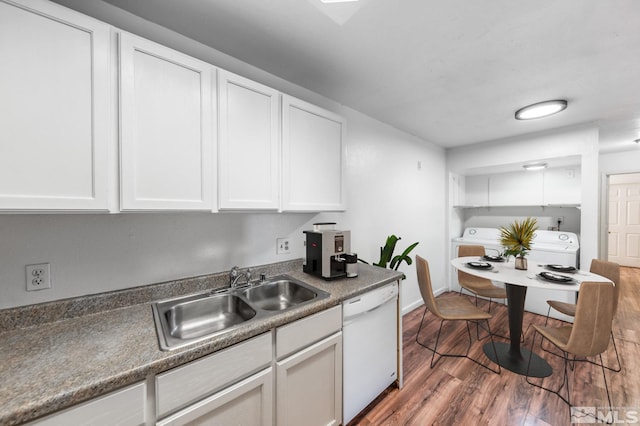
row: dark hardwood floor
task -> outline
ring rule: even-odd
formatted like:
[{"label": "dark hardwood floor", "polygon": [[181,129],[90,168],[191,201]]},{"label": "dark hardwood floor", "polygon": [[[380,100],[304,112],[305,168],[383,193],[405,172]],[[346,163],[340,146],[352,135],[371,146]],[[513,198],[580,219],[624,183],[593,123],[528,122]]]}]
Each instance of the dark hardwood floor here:
[{"label": "dark hardwood floor", "polygon": [[[424,310],[422,306],[403,317],[404,386],[402,390],[390,388],[362,414],[349,425],[570,425],[569,407],[556,396],[527,384],[524,377],[503,369],[499,376],[464,358],[444,358],[432,370],[429,366],[431,352],[415,343],[415,338]],[[606,371],[613,407],[626,407],[640,411],[640,311],[640,269],[622,268],[620,303],[613,330],[622,364],[622,371],[618,373]],[[604,407],[608,406],[600,367],[582,361],[569,376],[573,405]],[[443,329],[442,349],[465,351],[467,340],[464,322],[458,324],[451,323]],[[562,360],[540,350],[538,336],[534,352],[544,357],[554,369],[554,374],[544,382],[545,386],[559,386],[562,378]],[[492,304],[493,318],[490,323],[498,334],[507,335],[507,311],[504,305]],[[476,339],[475,326],[472,326],[472,347],[470,355],[485,363],[491,363],[482,352],[482,345],[489,341],[481,331],[481,342]],[[534,332],[527,325],[534,323],[544,324],[544,317],[525,312],[523,327],[526,331],[524,346],[530,348]],[[421,340],[428,339],[432,343],[440,322],[427,313],[428,326],[420,332]],[[606,364],[615,365],[615,355],[611,344],[604,357]],[[438,297],[458,297],[456,293],[448,293]],[[481,301],[480,306],[485,310],[489,302]]]}]

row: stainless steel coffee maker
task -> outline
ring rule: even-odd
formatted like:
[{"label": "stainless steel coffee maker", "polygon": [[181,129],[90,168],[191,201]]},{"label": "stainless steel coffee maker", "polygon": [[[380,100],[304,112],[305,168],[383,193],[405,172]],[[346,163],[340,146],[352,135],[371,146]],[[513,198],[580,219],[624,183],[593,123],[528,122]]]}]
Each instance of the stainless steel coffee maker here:
[{"label": "stainless steel coffee maker", "polygon": [[350,231],[341,231],[333,229],[315,229],[311,231],[303,231],[306,235],[306,262],[303,266],[303,271],[307,273],[327,279],[333,279],[347,276],[347,263],[344,255],[350,252]]}]

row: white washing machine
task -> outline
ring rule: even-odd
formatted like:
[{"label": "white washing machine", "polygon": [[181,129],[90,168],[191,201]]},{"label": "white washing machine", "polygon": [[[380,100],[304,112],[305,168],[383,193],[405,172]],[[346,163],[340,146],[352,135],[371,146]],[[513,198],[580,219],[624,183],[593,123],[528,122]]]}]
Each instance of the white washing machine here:
[{"label": "white washing machine", "polygon": [[[537,230],[532,245],[532,249],[528,256],[529,262],[534,262],[540,264],[557,264],[571,266],[579,268],[579,243],[578,236],[574,233],[559,231],[555,231]],[[552,290],[537,288],[528,288],[525,305],[525,310],[546,316],[548,309],[547,300],[556,300],[568,303],[576,303],[577,293],[572,291]],[[559,313],[552,309],[549,316],[573,323],[573,318]]]},{"label": "white washing machine", "polygon": [[[577,235],[569,232],[538,230],[532,244],[532,249],[527,257],[529,262],[535,262],[541,264],[558,264],[579,267],[579,243]],[[501,231],[497,228],[466,228],[462,236],[452,240],[452,258],[458,257],[458,246],[463,245],[483,245],[488,255],[500,253],[504,250],[499,241]],[[576,303],[576,292],[549,290],[534,288],[528,288],[525,305],[527,311],[546,316],[548,309],[547,300],[557,300],[569,303]],[[460,287],[458,283],[456,269],[452,268],[451,291],[459,291]],[[574,319],[551,309],[550,316],[570,322]],[[494,282],[497,286],[502,286],[502,283]]]}]

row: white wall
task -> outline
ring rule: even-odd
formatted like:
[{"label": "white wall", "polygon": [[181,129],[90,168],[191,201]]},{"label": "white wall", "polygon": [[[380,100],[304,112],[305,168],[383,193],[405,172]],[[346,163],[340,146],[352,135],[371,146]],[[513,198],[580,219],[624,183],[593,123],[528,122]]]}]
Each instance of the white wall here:
[{"label": "white wall", "polygon": [[[398,245],[401,250],[414,241],[420,242],[416,252],[431,260],[433,280],[445,288],[445,157],[444,150],[313,93],[193,41],[101,2],[66,0],[59,1],[115,25],[190,54],[341,114],[347,118],[347,212],[315,214],[239,213],[165,213],[98,215],[23,215],[17,214],[0,215],[0,309],[144,285],[179,278],[228,270],[235,265],[243,267],[304,257],[302,230],[311,228],[313,221],[335,220],[341,229],[350,229],[352,233],[352,250],[368,261],[375,261],[387,235],[394,233],[402,238]],[[25,264],[51,262],[52,289],[30,292],[25,291]],[[421,304],[414,267],[402,266],[408,278],[402,283],[404,312]],[[278,236],[291,238],[291,255],[275,255],[275,240]]]}]

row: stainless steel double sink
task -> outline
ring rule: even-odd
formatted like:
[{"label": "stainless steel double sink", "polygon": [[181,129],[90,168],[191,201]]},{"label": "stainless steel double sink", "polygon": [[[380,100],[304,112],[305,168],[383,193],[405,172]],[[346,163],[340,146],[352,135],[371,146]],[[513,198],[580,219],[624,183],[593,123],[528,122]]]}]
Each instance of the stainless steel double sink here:
[{"label": "stainless steel double sink", "polygon": [[184,296],[157,302],[152,304],[154,319],[161,349],[169,350],[181,347],[228,332],[250,321],[259,321],[287,310],[329,297],[329,293],[316,288],[286,275],[280,275],[252,285]]}]

